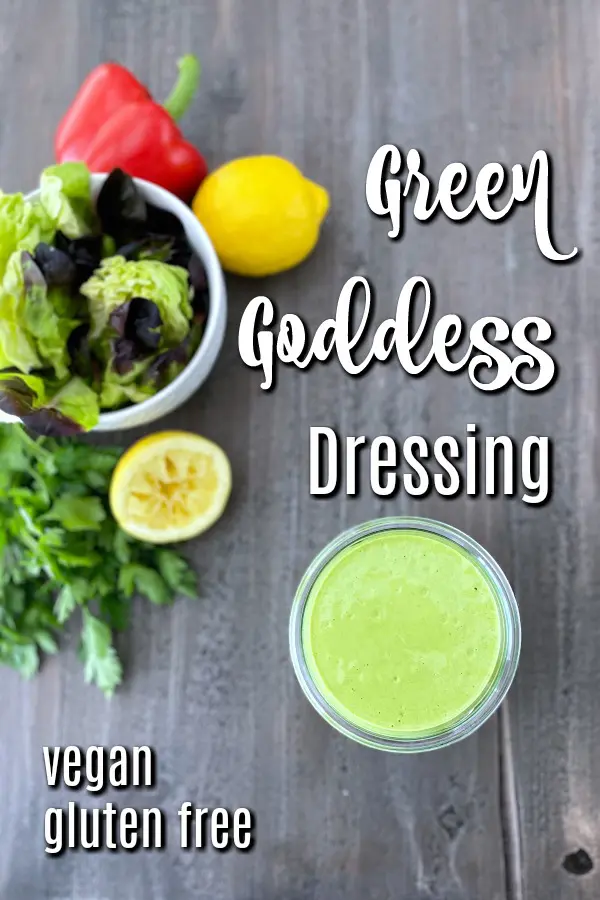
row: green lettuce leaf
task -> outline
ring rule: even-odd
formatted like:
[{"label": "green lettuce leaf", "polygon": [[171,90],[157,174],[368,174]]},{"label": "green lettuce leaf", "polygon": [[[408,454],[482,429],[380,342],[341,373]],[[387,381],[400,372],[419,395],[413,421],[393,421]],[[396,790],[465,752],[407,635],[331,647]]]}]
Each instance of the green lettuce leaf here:
[{"label": "green lettuce leaf", "polygon": [[15,367],[25,374],[34,369],[53,367],[57,379],[65,379],[68,375],[69,357],[67,349],[67,339],[78,321],[65,317],[66,308],[60,288],[48,291],[43,274],[28,251],[17,251],[10,258],[0,290],[0,369]]},{"label": "green lettuce leaf", "polygon": [[98,395],[80,377],[73,377],[54,395],[48,405],[66,419],[74,421],[85,431],[90,430],[98,424],[99,416]]},{"label": "green lettuce leaf", "polygon": [[[47,168],[40,179],[40,200],[27,201],[22,194],[0,194],[0,369],[15,367],[25,374],[50,364],[58,378],[66,378],[68,362],[66,342],[74,323],[61,317],[62,310],[55,308],[54,301],[65,300],[55,289],[49,297],[43,278],[31,256],[25,261],[24,253],[33,254],[38,244],[52,241],[58,228],[69,237],[78,237],[89,232],[94,216],[90,191],[89,171],[83,163],[70,163]],[[25,278],[24,263],[29,277]]]},{"label": "green lettuce leaf", "polygon": [[0,409],[7,414],[21,418],[42,407],[46,403],[47,397],[46,384],[42,378],[34,375],[23,374],[17,371],[2,371],[0,375]]},{"label": "green lettuce leaf", "polygon": [[74,239],[92,233],[95,217],[91,199],[89,170],[84,163],[68,162],[58,165],[49,167],[42,173],[40,181],[40,204],[56,230],[60,230],[66,237]]},{"label": "green lettuce leaf", "polygon": [[98,422],[99,414],[98,396],[80,377],[75,377],[61,385],[36,375],[27,375],[16,371],[0,372],[0,410],[10,415],[17,416],[34,430],[43,433],[72,434],[92,429]]},{"label": "green lettuce leaf", "polygon": [[102,382],[99,401],[100,409],[117,409],[129,403],[140,403],[157,393],[154,385],[142,381],[143,377],[148,369],[152,358],[150,357],[144,360],[134,363],[130,371],[121,375],[114,371],[109,361]]},{"label": "green lettuce leaf", "polygon": [[39,368],[42,364],[36,349],[35,342],[24,326],[24,297],[23,276],[20,259],[20,253],[15,253],[9,262],[4,282],[11,281],[11,290],[7,291],[0,287],[0,369],[15,367],[25,374],[30,372],[34,368]]},{"label": "green lettuce leaf", "polygon": [[90,172],[84,162],[67,162],[47,167],[42,173],[40,184],[43,194],[43,185],[48,183],[49,179],[55,178],[60,181],[62,194],[70,200],[82,200],[90,202]]},{"label": "green lettuce leaf", "polygon": [[[23,325],[28,334],[33,340],[39,356],[53,368],[57,378],[61,380],[67,378],[69,371],[69,355],[67,349],[67,340],[77,321],[65,318],[56,310],[47,289],[44,276],[29,253],[22,253],[22,261],[23,283],[25,295],[22,318]],[[55,289],[54,296],[58,299],[61,295]]]},{"label": "green lettuce leaf", "polygon": [[0,283],[4,279],[8,264],[15,251],[27,250],[33,252],[39,241],[48,241],[52,239],[55,230],[52,222],[42,205],[27,201],[22,194],[5,194],[0,191]]},{"label": "green lettuce leaf", "polygon": [[174,345],[185,339],[190,329],[190,321],[192,317],[191,292],[187,270],[154,260],[127,261],[122,255],[103,260],[100,267],[82,287],[81,292],[88,300],[92,326],[90,336],[93,340],[101,338],[108,328],[110,315],[113,310],[130,300],[140,297],[155,303],[159,310],[162,322],[161,335],[163,346]]}]

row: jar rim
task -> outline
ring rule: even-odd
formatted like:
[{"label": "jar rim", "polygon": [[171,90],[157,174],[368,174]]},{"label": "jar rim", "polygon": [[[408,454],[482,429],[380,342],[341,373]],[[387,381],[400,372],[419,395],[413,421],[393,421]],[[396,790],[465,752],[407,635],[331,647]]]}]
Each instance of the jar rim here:
[{"label": "jar rim", "polygon": [[[500,566],[487,550],[467,534],[448,524],[437,520],[414,516],[400,516],[374,519],[347,529],[331,541],[315,556],[302,577],[293,601],[289,625],[290,653],[295,674],[306,697],[319,714],[332,726],[347,737],[365,746],[394,753],[415,753],[438,749],[460,741],[478,730],[497,710],[512,684],[518,665],[521,643],[521,626],[517,602],[509,582]],[[303,643],[302,628],[305,609],[314,584],[326,566],[344,549],[374,534],[395,530],[426,532],[455,544],[472,559],[489,582],[497,604],[502,626],[503,641],[494,675],[479,698],[454,720],[437,730],[412,736],[391,735],[361,726],[349,720],[329,703],[315,683],[305,658]]]}]

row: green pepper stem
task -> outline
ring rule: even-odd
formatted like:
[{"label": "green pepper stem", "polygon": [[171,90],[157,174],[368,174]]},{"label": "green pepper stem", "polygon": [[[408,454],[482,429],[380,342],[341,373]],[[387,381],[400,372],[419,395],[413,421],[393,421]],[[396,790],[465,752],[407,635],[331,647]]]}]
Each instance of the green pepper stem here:
[{"label": "green pepper stem", "polygon": [[179,121],[185,113],[195,94],[199,83],[201,69],[197,57],[191,54],[187,54],[178,61],[179,77],[173,89],[164,103],[163,106],[175,121]]}]

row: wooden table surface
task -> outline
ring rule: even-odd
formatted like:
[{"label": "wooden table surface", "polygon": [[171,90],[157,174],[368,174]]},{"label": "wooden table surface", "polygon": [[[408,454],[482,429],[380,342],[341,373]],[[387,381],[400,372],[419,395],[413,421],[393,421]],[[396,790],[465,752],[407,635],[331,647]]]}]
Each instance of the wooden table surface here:
[{"label": "wooden table surface", "polygon": [[[184,126],[213,165],[246,153],[274,152],[290,157],[332,193],[332,211],[316,254],[297,271],[261,283],[229,278],[229,324],[225,347],[209,383],[165,424],[197,430],[221,443],[232,460],[236,488],[226,516],[212,532],[189,547],[201,577],[202,599],[165,610],[136,604],[133,628],[120,644],[127,668],[126,684],[109,705],[94,688],[84,688],[73,644],[28,685],[4,671],[0,675],[0,899],[11,900],[597,900],[600,895],[600,576],[598,479],[598,236],[600,133],[599,5],[591,0],[444,0],[252,0],[1,0],[0,13],[0,182],[5,190],[31,189],[51,155],[53,128],[91,66],[109,57],[126,63],[161,96],[169,89],[178,55],[192,49],[203,59],[203,89]],[[475,737],[444,751],[417,757],[389,756],[355,746],[324,724],[301,695],[288,660],[287,620],[296,583],[316,551],[343,528],[376,516],[403,513],[440,517],[481,540],[505,568],[519,600],[524,630],[522,662],[507,704]],[[356,272],[368,274],[377,292],[378,320],[392,314],[402,285],[412,274],[425,274],[437,290],[437,315],[456,311],[470,324],[483,315],[543,315],[555,327],[558,382],[541,396],[510,390],[490,396],[438,370],[413,380],[392,364],[353,380],[335,362],[304,373],[288,367],[271,395],[259,390],[259,374],[244,368],[237,350],[237,326],[246,303],[264,292],[284,311],[298,312],[312,328],[332,313],[344,281]],[[343,435],[455,435],[462,440],[471,421],[486,435],[549,435],[555,450],[553,498],[544,508],[528,507],[517,498],[377,499],[364,487],[359,497],[310,498],[308,484],[309,425],[330,425]],[[527,164],[536,150],[547,149],[554,159],[555,231],[559,247],[584,249],[575,265],[552,266],[535,247],[531,205],[495,227],[478,217],[462,227],[440,218],[424,227],[411,218],[401,243],[386,239],[387,224],[369,214],[363,195],[367,167],[374,150],[387,141],[422,150],[432,173],[459,159],[476,171],[488,160]],[[256,845],[250,854],[181,851],[174,834],[163,852],[44,854],[43,811],[73,798],[90,807],[109,801],[138,807],[159,805],[173,820],[184,799],[200,806],[250,807],[256,815]],[[158,777],[154,791],[107,792],[101,799],[47,790],[44,776],[43,745],[151,745],[157,753]],[[588,875],[569,874],[563,858],[582,847],[597,864]]]}]

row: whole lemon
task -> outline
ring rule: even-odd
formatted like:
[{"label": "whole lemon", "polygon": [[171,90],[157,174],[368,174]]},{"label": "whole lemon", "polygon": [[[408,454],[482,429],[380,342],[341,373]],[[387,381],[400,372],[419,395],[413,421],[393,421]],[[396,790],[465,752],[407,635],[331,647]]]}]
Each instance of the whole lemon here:
[{"label": "whole lemon", "polygon": [[213,171],[202,183],[192,203],[193,211],[209,235],[224,269],[240,275],[257,277],[274,274],[294,267],[309,255],[317,243],[321,224],[329,209],[329,195],[323,187],[307,179],[296,166],[289,161],[271,154],[238,158]]}]

